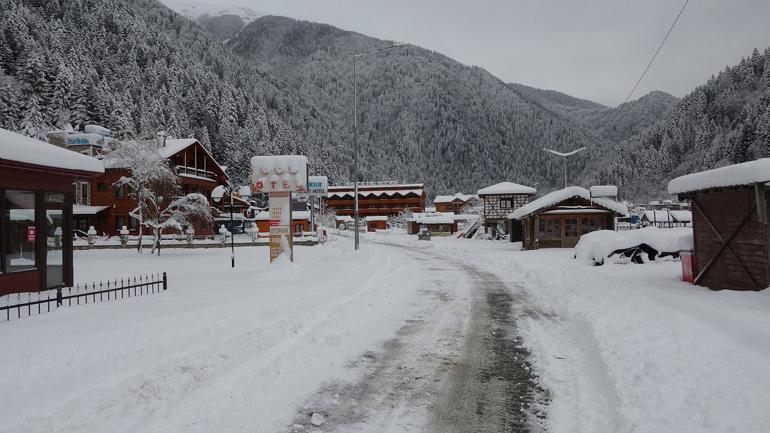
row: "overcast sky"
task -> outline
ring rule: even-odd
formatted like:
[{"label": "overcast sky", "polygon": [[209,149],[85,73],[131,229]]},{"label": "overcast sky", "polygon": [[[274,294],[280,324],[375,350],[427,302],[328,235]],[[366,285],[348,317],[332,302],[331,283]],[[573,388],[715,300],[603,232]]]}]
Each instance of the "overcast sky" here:
[{"label": "overcast sky", "polygon": [[[426,0],[221,0],[216,3],[240,4],[262,12],[330,24],[380,38],[411,43],[443,53],[463,63],[481,66],[505,81],[556,90],[609,105],[616,105],[622,102],[645,67],[683,4],[682,0]],[[666,45],[634,96],[638,97],[652,90],[662,90],[681,97],[728,65],[733,65],[757,47],[762,51],[770,45],[770,0],[691,0]]]}]

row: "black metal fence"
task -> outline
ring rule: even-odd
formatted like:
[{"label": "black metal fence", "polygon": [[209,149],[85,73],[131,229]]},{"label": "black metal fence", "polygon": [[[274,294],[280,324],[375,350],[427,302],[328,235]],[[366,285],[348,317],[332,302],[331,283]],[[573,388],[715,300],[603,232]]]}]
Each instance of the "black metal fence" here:
[{"label": "black metal fence", "polygon": [[[161,274],[148,274],[126,278],[75,285],[74,287],[63,288],[31,293],[10,295],[6,297],[7,301],[0,308],[0,315],[5,316],[6,321],[48,312],[59,307],[109,301],[157,293],[167,290],[167,276],[165,272]],[[13,299],[14,295],[16,297],[15,304]],[[22,300],[26,296],[26,301]]]}]

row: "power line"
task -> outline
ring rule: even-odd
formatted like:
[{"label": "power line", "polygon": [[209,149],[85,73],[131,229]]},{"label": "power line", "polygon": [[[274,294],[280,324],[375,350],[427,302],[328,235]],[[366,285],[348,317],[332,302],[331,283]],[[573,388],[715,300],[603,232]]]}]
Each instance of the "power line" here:
[{"label": "power line", "polygon": [[685,0],[685,1],[682,7],[668,31],[653,56],[649,63],[640,77],[626,98],[624,104],[628,102],[635,91],[649,70],[653,63],[665,44],[680,18],[689,2],[689,0]]}]

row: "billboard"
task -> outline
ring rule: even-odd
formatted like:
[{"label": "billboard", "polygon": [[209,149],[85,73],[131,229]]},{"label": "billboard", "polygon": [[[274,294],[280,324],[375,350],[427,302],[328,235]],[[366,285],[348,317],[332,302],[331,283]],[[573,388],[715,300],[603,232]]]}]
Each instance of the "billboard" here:
[{"label": "billboard", "polygon": [[307,169],[308,161],[305,156],[297,155],[282,155],[280,156],[256,156],[251,159],[251,189],[253,193],[294,192],[305,193],[308,188],[308,182]]},{"label": "billboard", "polygon": [[305,200],[311,197],[326,197],[328,190],[328,178],[325,176],[308,176],[308,185],[307,192],[300,194],[300,199]]},{"label": "billboard", "polygon": [[269,242],[271,263],[280,257],[285,256],[288,260],[293,261],[293,237],[291,233],[291,192],[274,192],[270,193],[269,204],[269,228],[270,238]]}]

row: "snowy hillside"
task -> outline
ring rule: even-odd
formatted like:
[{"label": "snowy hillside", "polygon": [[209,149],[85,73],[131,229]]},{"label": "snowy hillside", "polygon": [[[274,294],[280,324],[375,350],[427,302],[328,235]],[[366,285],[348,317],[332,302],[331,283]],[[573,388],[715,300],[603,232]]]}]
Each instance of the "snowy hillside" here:
[{"label": "snowy hillside", "polygon": [[244,6],[234,5],[228,5],[228,1],[222,2],[218,2],[214,0],[161,0],[166,6],[178,13],[194,21],[196,21],[203,16],[215,17],[225,15],[234,15],[239,17],[247,24],[260,17],[267,14],[259,12]]}]

